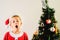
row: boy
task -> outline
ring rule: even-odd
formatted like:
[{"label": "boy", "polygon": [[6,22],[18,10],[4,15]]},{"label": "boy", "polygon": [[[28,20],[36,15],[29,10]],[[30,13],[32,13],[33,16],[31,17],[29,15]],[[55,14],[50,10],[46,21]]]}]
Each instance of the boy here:
[{"label": "boy", "polygon": [[21,31],[20,29],[22,24],[21,18],[17,15],[15,15],[11,17],[11,20],[9,20],[10,29],[11,27],[12,31],[11,32],[7,32],[4,37],[4,40],[28,40],[28,37],[26,33]]}]

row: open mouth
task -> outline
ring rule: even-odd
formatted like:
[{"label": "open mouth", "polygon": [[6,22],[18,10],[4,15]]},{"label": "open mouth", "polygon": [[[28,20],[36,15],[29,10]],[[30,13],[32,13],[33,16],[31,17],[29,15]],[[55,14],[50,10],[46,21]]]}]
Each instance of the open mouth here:
[{"label": "open mouth", "polygon": [[17,28],[18,28],[18,25],[14,26]]}]

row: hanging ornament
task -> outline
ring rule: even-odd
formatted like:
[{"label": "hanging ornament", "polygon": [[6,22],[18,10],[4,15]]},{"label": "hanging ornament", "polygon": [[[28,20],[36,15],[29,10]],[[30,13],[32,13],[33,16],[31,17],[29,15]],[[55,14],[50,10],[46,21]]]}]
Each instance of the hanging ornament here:
[{"label": "hanging ornament", "polygon": [[47,24],[50,24],[51,22],[50,18],[49,20],[48,18],[46,21]]},{"label": "hanging ornament", "polygon": [[39,25],[42,27],[44,27],[44,23],[43,22]]},{"label": "hanging ornament", "polygon": [[58,31],[57,27],[55,27],[55,28],[55,32],[57,35]]},{"label": "hanging ornament", "polygon": [[38,31],[37,29],[34,33],[34,35],[38,35]]},{"label": "hanging ornament", "polygon": [[51,27],[50,30],[51,32],[55,32],[55,28],[53,27]]},{"label": "hanging ornament", "polygon": [[45,34],[43,33],[45,32],[42,32],[38,34],[42,35]]},{"label": "hanging ornament", "polygon": [[43,27],[43,32],[45,30]]},{"label": "hanging ornament", "polygon": [[56,27],[56,23],[54,23],[55,31],[56,35],[58,32],[58,28]]}]

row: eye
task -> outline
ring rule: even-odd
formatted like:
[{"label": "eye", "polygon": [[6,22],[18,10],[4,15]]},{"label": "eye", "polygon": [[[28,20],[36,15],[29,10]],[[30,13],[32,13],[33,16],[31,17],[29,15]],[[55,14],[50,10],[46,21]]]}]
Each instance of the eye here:
[{"label": "eye", "polygon": [[19,22],[18,19],[17,22]]}]

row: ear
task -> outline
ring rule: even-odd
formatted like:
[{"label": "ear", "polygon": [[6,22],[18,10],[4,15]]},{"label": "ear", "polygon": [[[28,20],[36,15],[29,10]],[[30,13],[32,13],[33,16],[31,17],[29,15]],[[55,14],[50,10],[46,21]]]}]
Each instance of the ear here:
[{"label": "ear", "polygon": [[22,21],[20,24],[21,27],[22,23]]}]

